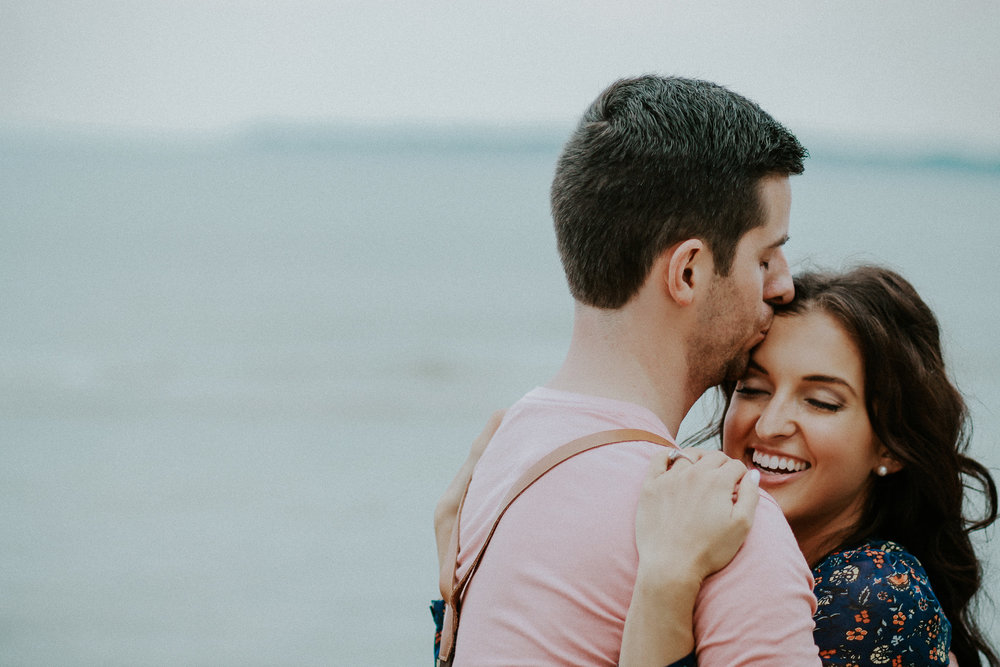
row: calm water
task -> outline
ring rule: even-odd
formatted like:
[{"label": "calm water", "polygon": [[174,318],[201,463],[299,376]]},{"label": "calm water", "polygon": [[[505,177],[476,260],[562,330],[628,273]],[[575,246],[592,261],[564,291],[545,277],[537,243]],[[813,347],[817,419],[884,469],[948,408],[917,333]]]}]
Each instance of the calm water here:
[{"label": "calm water", "polygon": [[[24,665],[224,665],[429,664],[431,629],[426,603],[436,591],[436,560],[431,531],[432,506],[487,414],[547,379],[561,361],[572,318],[548,220],[547,190],[556,151],[552,143],[380,147],[374,151],[297,143],[141,144],[19,140],[0,139],[0,435],[4,460],[0,470],[0,663]],[[836,159],[816,149],[805,176],[795,178],[791,260],[829,265],[862,259],[890,262],[911,278],[942,318],[952,369],[973,405],[976,455],[1000,469],[1000,366],[997,249],[1000,245],[1000,171],[984,169]],[[992,532],[983,546],[994,596],[1000,591],[1000,550]]]}]

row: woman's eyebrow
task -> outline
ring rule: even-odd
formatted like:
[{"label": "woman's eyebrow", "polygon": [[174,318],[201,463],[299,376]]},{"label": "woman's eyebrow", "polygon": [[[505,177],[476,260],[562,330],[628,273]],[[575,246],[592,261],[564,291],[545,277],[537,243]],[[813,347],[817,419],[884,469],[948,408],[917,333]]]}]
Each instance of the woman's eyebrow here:
[{"label": "woman's eyebrow", "polygon": [[813,382],[831,384],[835,384],[847,388],[852,394],[857,395],[852,385],[846,381],[838,377],[834,376],[816,374],[814,375],[805,376],[803,379],[808,382]]}]

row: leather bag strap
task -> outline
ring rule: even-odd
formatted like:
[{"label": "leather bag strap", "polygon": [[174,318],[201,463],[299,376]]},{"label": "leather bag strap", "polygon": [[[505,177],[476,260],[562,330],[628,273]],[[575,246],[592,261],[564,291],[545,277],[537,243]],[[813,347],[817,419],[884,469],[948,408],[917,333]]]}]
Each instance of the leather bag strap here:
[{"label": "leather bag strap", "polygon": [[595,433],[579,438],[559,447],[543,457],[524,472],[512,486],[504,498],[483,544],[465,575],[458,582],[456,575],[458,554],[460,546],[459,529],[462,509],[468,489],[467,484],[452,532],[446,557],[440,573],[440,587],[445,603],[445,615],[438,662],[449,665],[457,633],[460,608],[465,589],[480,564],[484,554],[502,517],[511,504],[529,487],[542,476],[557,465],[581,453],[598,447],[625,442],[650,442],[661,446],[676,447],[673,442],[654,433],[638,429],[616,429]]}]

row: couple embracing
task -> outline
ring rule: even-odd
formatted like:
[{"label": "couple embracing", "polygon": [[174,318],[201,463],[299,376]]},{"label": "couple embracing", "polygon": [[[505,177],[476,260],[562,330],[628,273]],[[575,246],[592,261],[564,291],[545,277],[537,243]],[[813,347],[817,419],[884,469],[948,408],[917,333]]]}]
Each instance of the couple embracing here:
[{"label": "couple embracing", "polygon": [[[999,664],[971,615],[970,604],[980,585],[980,566],[967,534],[996,518],[996,489],[987,469],[965,455],[966,406],[945,372],[936,318],[904,279],[887,269],[863,266],[848,273],[791,275],[782,249],[788,238],[791,176],[802,172],[805,150],[791,133],[751,101],[713,83],[646,75],[614,83],[588,109],[560,155],[550,195],[559,251],[576,308],[569,352],[555,377],[514,404],[482,434],[437,508],[435,520],[445,597],[462,610],[456,636],[450,609],[442,656],[458,665],[620,664],[693,665]],[[684,416],[705,391],[719,385],[726,394],[726,411],[719,428],[724,452],[676,451],[672,443]],[[549,455],[579,438],[622,429],[648,434],[590,449],[543,470],[494,523],[511,487]],[[963,514],[963,489],[974,482],[987,494],[987,516],[974,522]]]}]

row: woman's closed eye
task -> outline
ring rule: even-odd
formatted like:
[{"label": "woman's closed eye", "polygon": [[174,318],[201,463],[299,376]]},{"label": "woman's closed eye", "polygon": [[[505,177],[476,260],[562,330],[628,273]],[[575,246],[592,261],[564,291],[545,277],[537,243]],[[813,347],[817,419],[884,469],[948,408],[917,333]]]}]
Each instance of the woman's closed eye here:
[{"label": "woman's closed eye", "polygon": [[810,398],[805,401],[810,405],[821,410],[834,413],[839,411],[843,406],[840,404],[814,398]]},{"label": "woman's closed eye", "polygon": [[749,397],[763,396],[769,394],[767,390],[758,387],[750,386],[743,384],[738,384],[735,389],[735,392],[744,396]]}]

